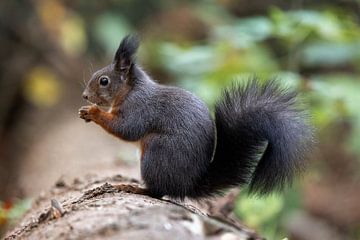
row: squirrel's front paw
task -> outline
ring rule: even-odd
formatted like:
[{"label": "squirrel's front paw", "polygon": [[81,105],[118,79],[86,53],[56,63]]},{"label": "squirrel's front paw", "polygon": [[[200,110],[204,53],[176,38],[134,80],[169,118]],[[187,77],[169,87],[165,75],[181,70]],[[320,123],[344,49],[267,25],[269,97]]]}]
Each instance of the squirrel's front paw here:
[{"label": "squirrel's front paw", "polygon": [[98,113],[99,109],[97,106],[93,105],[91,106],[82,106],[79,110],[79,117],[83,119],[87,122],[89,122],[94,119],[94,116]]}]

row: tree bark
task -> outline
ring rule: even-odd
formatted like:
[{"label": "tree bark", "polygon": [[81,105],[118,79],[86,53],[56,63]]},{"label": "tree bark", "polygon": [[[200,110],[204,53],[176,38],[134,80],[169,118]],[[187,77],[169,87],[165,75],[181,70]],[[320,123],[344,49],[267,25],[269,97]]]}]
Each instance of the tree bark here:
[{"label": "tree bark", "polygon": [[202,211],[190,205],[169,200],[157,199],[142,195],[123,192],[117,189],[115,185],[122,184],[140,185],[137,181],[117,175],[112,177],[101,178],[97,177],[88,177],[81,180],[76,178],[72,184],[67,184],[62,180],[58,181],[52,189],[35,200],[32,207],[14,229],[6,234],[5,239],[129,239],[133,240],[154,239],[230,239],[261,239],[255,232],[247,228],[211,217]]}]

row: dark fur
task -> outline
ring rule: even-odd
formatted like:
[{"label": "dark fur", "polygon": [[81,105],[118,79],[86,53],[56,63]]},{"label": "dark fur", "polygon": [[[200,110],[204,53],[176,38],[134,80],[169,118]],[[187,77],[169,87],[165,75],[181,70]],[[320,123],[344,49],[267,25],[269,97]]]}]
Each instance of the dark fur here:
[{"label": "dark fur", "polygon": [[114,59],[115,70],[118,71],[128,71],[134,61],[135,54],[139,46],[139,39],[137,36],[133,35],[128,35],[122,40],[118,49],[116,52]]},{"label": "dark fur", "polygon": [[[122,42],[116,54],[114,63],[94,74],[85,91],[96,95],[98,78],[105,74],[112,77],[109,94],[122,91],[127,85],[128,92],[119,106],[113,106],[116,118],[106,126],[115,135],[127,141],[141,141],[142,147],[141,173],[146,186],[152,195],[160,197],[164,195],[175,198],[200,198],[215,195],[230,187],[249,184],[251,192],[260,193],[267,193],[273,190],[280,190],[292,181],[293,177],[303,169],[305,156],[311,143],[311,129],[306,121],[306,117],[296,105],[296,93],[282,88],[273,80],[261,85],[257,80],[250,81],[246,86],[235,85],[225,91],[215,110],[216,123],[212,120],[207,106],[194,95],[180,88],[164,86],[156,83],[134,63],[134,55],[138,45],[133,38],[128,36]],[[122,65],[129,66],[124,80],[114,66]],[[259,161],[260,149],[267,143],[267,147]],[[213,158],[216,133],[217,147]],[[115,97],[109,96],[110,101],[106,105],[110,105]]]},{"label": "dark fur", "polygon": [[245,85],[235,85],[225,90],[223,96],[216,105],[215,112],[217,135],[217,146],[214,160],[210,166],[206,180],[193,197],[211,195],[215,193],[221,193],[221,189],[249,184],[250,193],[265,194],[283,189],[286,185],[290,185],[294,177],[303,171],[305,166],[305,157],[311,149],[312,141],[312,129],[307,122],[307,117],[296,102],[297,93],[280,87],[276,81],[272,80],[262,84],[254,78]]}]

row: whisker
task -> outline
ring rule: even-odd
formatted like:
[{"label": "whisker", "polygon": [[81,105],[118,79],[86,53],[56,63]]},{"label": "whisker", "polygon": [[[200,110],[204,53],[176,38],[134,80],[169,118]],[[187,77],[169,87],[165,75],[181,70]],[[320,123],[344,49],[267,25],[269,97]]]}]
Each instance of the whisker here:
[{"label": "whisker", "polygon": [[90,72],[90,75],[92,75],[94,71],[93,65],[91,61],[89,59],[90,66],[90,70],[89,68]]},{"label": "whisker", "polygon": [[82,82],[78,82],[79,85],[83,88],[85,88],[85,86]]},{"label": "whisker", "polygon": [[84,86],[83,87],[87,86],[86,85],[85,74],[85,70],[83,70],[83,84]]}]

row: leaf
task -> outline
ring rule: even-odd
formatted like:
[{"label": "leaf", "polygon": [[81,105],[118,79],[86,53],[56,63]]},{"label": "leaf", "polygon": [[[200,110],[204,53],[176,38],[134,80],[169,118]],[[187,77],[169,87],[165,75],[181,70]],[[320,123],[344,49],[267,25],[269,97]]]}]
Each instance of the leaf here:
[{"label": "leaf", "polygon": [[25,212],[29,209],[30,209],[32,201],[30,200],[32,199],[23,199],[15,202],[13,207],[9,210],[7,216],[10,222],[14,223],[15,221],[25,214]]},{"label": "leaf", "polygon": [[341,43],[321,42],[312,43],[307,45],[301,52],[303,64],[307,66],[332,66],[341,65],[352,62],[360,57],[360,43]]},{"label": "leaf", "polygon": [[83,20],[78,16],[74,14],[71,14],[60,23],[60,32],[61,32],[59,40],[61,44],[61,45],[66,52],[71,55],[79,55],[84,52],[87,46],[87,38],[85,30],[85,26]]},{"label": "leaf", "polygon": [[350,138],[349,145],[350,149],[360,155],[360,138],[358,137],[360,134],[360,97],[359,93],[360,85],[360,79],[355,76],[344,74],[331,74],[333,75],[313,76],[312,86],[316,92],[316,97],[321,101],[319,105],[316,109],[318,111],[313,115],[317,118],[322,117],[322,120],[328,122],[334,121],[337,119],[346,117],[353,123],[353,130]]},{"label": "leaf", "polygon": [[96,18],[95,23],[94,29],[94,33],[95,37],[99,43],[103,46],[109,56],[112,56],[117,48],[121,40],[124,36],[130,32],[130,27],[128,23],[121,15],[117,15],[109,13],[105,13]]},{"label": "leaf", "polygon": [[163,62],[166,68],[170,71],[176,74],[182,75],[186,74],[188,76],[194,76],[203,74],[209,71],[214,67],[214,63],[212,60],[215,54],[213,48],[206,46],[195,46],[187,48],[182,48],[174,44],[166,43],[160,48],[160,53],[163,58]]},{"label": "leaf", "polygon": [[235,209],[236,213],[240,215],[244,220],[248,224],[255,227],[263,224],[273,218],[278,214],[279,214],[283,207],[284,203],[282,196],[271,195],[269,196],[260,198],[252,197],[241,197],[237,204]]},{"label": "leaf", "polygon": [[51,0],[40,0],[36,2],[36,9],[40,18],[41,22],[47,30],[54,31],[52,32],[57,32],[58,28],[59,25],[62,19],[64,19],[65,15],[66,15],[66,11],[65,7],[61,1]]},{"label": "leaf", "polygon": [[23,85],[23,93],[25,98],[30,102],[35,105],[39,107],[49,107],[55,105],[59,101],[61,90],[61,85],[55,74],[49,68],[41,67],[36,67],[30,70],[30,72],[28,73]]},{"label": "leaf", "polygon": [[238,20],[230,25],[221,25],[214,28],[214,34],[217,39],[227,40],[231,42],[235,47],[240,48],[247,48],[252,46],[258,42],[266,39],[270,37],[273,30],[273,26],[271,21],[266,17],[252,17],[250,18],[246,18]]}]

